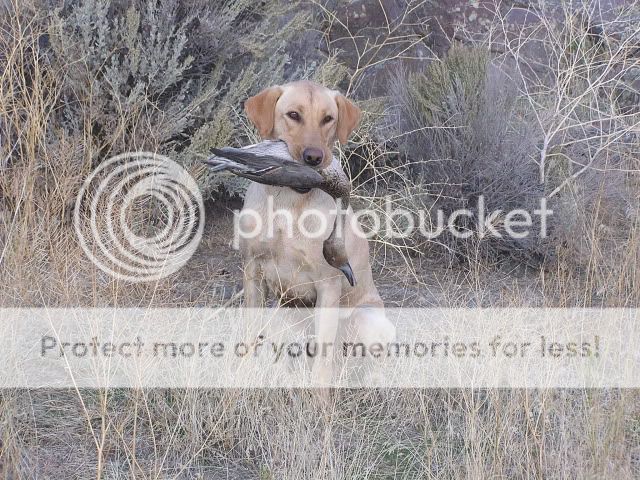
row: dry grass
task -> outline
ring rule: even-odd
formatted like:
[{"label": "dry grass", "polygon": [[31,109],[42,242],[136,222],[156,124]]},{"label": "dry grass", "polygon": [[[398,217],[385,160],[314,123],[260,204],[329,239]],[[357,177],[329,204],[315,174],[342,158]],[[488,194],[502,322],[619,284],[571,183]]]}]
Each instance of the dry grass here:
[{"label": "dry grass", "polygon": [[[3,390],[0,394],[0,470],[4,478],[245,478],[272,479],[331,478],[637,478],[640,474],[640,401],[635,391],[344,390],[336,392],[328,406],[306,391],[112,390],[81,391]],[[637,112],[614,110],[611,95],[623,86],[621,72],[638,67],[638,57],[623,55],[632,40],[609,46],[604,53],[585,46],[588,39],[568,11],[564,26],[547,22],[538,32],[560,61],[554,75],[527,85],[529,70],[512,68],[527,61],[525,33],[507,43],[508,71],[523,73],[513,81],[541,141],[530,161],[550,184],[544,190],[559,201],[557,213],[564,222],[553,239],[554,263],[533,267],[489,256],[480,245],[467,245],[462,260],[443,267],[429,249],[416,241],[393,242],[380,238],[374,243],[376,279],[389,305],[456,307],[481,306],[637,306],[640,297],[640,229],[637,203],[621,209],[621,199],[638,198]],[[0,202],[0,306],[216,306],[230,300],[225,288],[240,280],[238,255],[227,249],[224,227],[232,220],[221,215],[209,228],[200,250],[186,270],[160,283],[134,285],[107,277],[86,259],[77,245],[69,214],[77,189],[97,158],[90,108],[70,133],[56,120],[64,88],[59,80],[73,65],[62,65],[64,72],[46,62],[40,47],[44,33],[41,9],[15,1],[21,15],[2,15],[0,38]],[[353,144],[342,152],[357,186],[358,203],[383,210],[382,197],[390,194],[395,205],[408,205],[430,182],[410,174],[432,160],[403,148],[408,129],[389,133],[388,125],[398,118],[385,99],[363,99],[367,117]],[[357,97],[363,73],[385,61],[370,44],[357,70],[336,69],[337,52],[317,75],[347,88]],[[149,120],[143,107],[135,118],[114,116],[122,132],[135,132],[134,144],[157,145],[159,139],[143,135],[154,128],[136,128],[143,118]],[[393,58],[404,55],[419,37],[403,37],[394,24],[381,44],[394,44]],[[621,156],[606,173],[600,170],[610,154]],[[226,121],[235,122],[235,104],[223,111]],[[331,26],[339,21],[329,9],[320,8]],[[247,78],[241,86],[248,91],[255,85]],[[587,162],[575,164],[586,147]],[[229,140],[229,132],[220,132],[219,141]],[[421,123],[425,129],[439,125]]]}]

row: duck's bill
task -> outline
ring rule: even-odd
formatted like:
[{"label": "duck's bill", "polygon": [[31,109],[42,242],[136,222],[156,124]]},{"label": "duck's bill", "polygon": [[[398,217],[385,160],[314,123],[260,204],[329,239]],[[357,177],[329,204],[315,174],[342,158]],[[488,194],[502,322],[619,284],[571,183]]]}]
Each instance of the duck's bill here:
[{"label": "duck's bill", "polygon": [[348,281],[351,286],[354,287],[356,283],[356,280],[352,269],[349,263],[348,262],[343,265],[337,268],[344,274]]}]

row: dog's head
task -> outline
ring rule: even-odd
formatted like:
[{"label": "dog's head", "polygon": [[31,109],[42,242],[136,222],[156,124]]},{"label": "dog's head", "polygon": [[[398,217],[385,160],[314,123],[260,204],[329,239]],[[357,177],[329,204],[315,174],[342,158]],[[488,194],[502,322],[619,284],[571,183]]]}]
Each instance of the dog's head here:
[{"label": "dog's head", "polygon": [[309,81],[299,81],[284,85],[271,87],[248,99],[245,103],[245,110],[249,119],[253,122],[263,139],[277,139],[285,141],[294,160],[314,167],[325,168],[331,163],[333,145],[337,139],[344,145],[347,141],[349,136],[359,123],[361,115],[361,110],[338,92]]}]

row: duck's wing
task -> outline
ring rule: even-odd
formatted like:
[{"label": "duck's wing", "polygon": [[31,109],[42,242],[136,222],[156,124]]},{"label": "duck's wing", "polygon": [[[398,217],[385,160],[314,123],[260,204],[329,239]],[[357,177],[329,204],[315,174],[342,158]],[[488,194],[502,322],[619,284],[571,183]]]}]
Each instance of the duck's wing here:
[{"label": "duck's wing", "polygon": [[[230,148],[212,149],[213,156],[204,161],[214,171],[226,170],[237,175],[263,184],[304,189],[317,188],[322,187],[324,180],[323,176],[311,167],[292,161],[288,155],[284,156],[280,147],[276,152],[282,155],[275,155],[268,153],[274,149],[267,146],[263,148],[244,148],[240,149]],[[251,147],[261,147],[260,143]]]}]

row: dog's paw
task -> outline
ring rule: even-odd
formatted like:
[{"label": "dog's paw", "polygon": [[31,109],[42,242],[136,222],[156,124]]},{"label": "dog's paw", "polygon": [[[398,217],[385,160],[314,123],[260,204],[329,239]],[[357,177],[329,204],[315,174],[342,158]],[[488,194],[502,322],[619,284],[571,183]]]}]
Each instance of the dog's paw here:
[{"label": "dog's paw", "polygon": [[333,372],[332,363],[323,361],[320,359],[316,359],[313,366],[311,373],[311,386],[314,388],[328,388],[332,386]]}]

